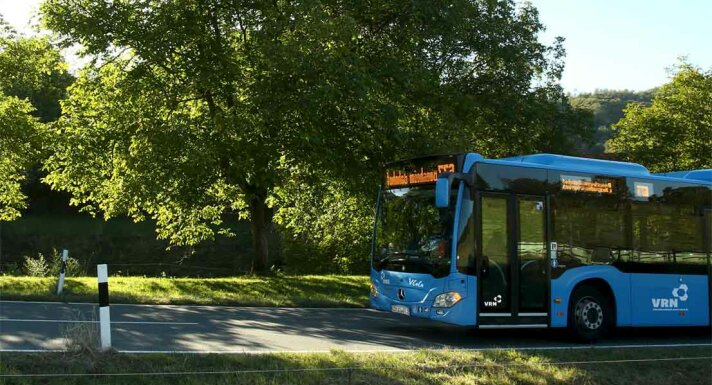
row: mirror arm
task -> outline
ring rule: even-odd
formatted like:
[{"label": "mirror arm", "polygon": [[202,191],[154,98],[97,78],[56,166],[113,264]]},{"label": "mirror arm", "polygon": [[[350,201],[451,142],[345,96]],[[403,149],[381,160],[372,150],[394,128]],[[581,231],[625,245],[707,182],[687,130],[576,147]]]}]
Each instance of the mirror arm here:
[{"label": "mirror arm", "polygon": [[452,173],[440,174],[444,176],[447,175],[449,185],[452,185],[453,182],[458,180],[463,181],[470,187],[474,186],[475,182],[475,178],[474,173],[462,173],[458,172],[456,173]]},{"label": "mirror arm", "polygon": [[474,186],[475,176],[474,178],[474,173],[463,174],[465,173],[443,173],[438,176],[436,183],[436,207],[447,207],[449,204],[449,198],[450,190],[452,187],[453,182],[458,180],[463,181],[469,186]]}]

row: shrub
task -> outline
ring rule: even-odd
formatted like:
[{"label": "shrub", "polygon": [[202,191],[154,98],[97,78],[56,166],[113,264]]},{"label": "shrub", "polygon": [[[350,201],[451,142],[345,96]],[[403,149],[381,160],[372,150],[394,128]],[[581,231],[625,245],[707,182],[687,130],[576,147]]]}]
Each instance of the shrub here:
[{"label": "shrub", "polygon": [[35,277],[43,277],[48,276],[50,272],[50,268],[48,263],[44,256],[39,252],[37,259],[29,256],[25,256],[23,266],[24,273],[28,276]]},{"label": "shrub", "polygon": [[14,262],[10,262],[3,265],[0,265],[0,273],[1,275],[10,276],[18,276],[23,274],[22,268],[19,264]]},{"label": "shrub", "polygon": [[[42,253],[38,253],[38,256],[34,258],[29,256],[24,257],[23,269],[22,269],[25,275],[33,277],[37,277],[58,276],[61,269],[62,260],[61,259],[61,255],[57,250],[53,250],[52,257],[46,259]],[[76,258],[68,257],[66,264],[66,275],[76,277],[85,275],[86,270]]]},{"label": "shrub", "polygon": [[[66,270],[65,272],[67,276],[74,277],[82,276],[86,275],[86,269],[81,264],[78,259],[72,257],[68,257],[66,264]],[[52,276],[58,276],[61,269],[62,260],[61,259],[61,253],[55,249],[53,249],[50,270],[49,274]]]}]

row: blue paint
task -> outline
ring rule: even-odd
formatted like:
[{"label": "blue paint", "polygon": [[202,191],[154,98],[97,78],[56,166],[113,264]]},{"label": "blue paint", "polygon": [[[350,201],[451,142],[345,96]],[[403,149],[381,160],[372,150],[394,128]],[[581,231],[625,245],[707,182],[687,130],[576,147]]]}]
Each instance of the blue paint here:
[{"label": "blue paint", "polygon": [[[570,298],[575,287],[586,280],[595,279],[603,280],[612,290],[614,297],[616,316],[616,325],[621,326],[631,326],[631,296],[630,273],[624,273],[612,266],[604,265],[598,266],[583,266],[567,270],[559,277],[551,281],[551,327],[566,327],[567,323]],[[553,302],[556,298],[560,299],[559,303]]]},{"label": "blue paint", "polygon": [[[568,270],[558,278],[551,281],[552,308],[551,327],[566,327],[571,296],[576,285],[590,279],[602,279],[613,290],[616,314],[616,326],[703,326],[709,324],[709,316],[708,277],[703,275],[661,274],[624,273],[612,266],[583,266]],[[678,290],[677,297],[673,294],[673,290],[685,284],[687,297],[682,300],[683,290]],[[552,302],[556,298],[562,299],[559,304]],[[677,299],[676,305],[672,300]]]},{"label": "blue paint", "polygon": [[[616,326],[692,326],[709,325],[709,277],[702,275],[625,273],[610,265],[588,265],[569,269],[556,279],[551,280],[550,313],[550,326],[559,328],[567,326],[571,295],[577,286],[589,280],[599,280],[612,290],[616,317]],[[477,278],[457,271],[456,255],[457,251],[455,242],[460,229],[460,211],[463,205],[464,184],[460,182],[455,207],[451,255],[451,271],[449,276],[440,278],[425,274],[371,270],[371,280],[379,292],[378,297],[370,297],[371,308],[390,312],[393,305],[407,306],[411,316],[465,326],[477,325]],[[470,153],[465,155],[461,172],[468,173],[476,163],[503,165],[634,178],[655,181],[664,181],[712,186],[712,170],[699,170],[652,174],[644,167],[638,164],[546,154],[538,154],[498,159],[485,159],[480,154]],[[464,298],[450,309],[432,309],[435,296],[449,291],[457,292]],[[399,299],[399,288],[403,297]]]},{"label": "blue paint", "polygon": [[[435,278],[428,274],[405,273],[385,270],[380,272],[371,269],[371,280],[378,290],[379,295],[375,298],[371,295],[370,302],[370,307],[379,310],[390,312],[393,305],[400,305],[408,307],[410,316],[429,319],[464,326],[475,326],[475,310],[477,281],[476,277],[455,273],[443,278]],[[462,300],[449,309],[433,309],[432,305],[436,296],[449,291],[456,291],[462,296]],[[404,299],[399,299],[399,290],[402,290]],[[437,314],[438,310],[442,310],[442,314]],[[417,287],[422,282],[423,287]]]},{"label": "blue paint", "polygon": [[671,177],[675,178],[688,179],[699,181],[703,181],[712,182],[712,169],[702,169],[700,170],[685,171],[681,171],[653,174],[655,175]]},{"label": "blue paint", "polygon": [[631,283],[632,295],[635,299],[632,304],[632,326],[703,326],[709,324],[708,299],[708,277],[703,275],[659,274],[631,274]]},{"label": "blue paint", "polygon": [[450,182],[447,177],[440,177],[436,180],[435,193],[435,206],[439,208],[445,208],[449,207],[450,187],[451,189]]},{"label": "blue paint", "polygon": [[596,159],[580,158],[568,156],[548,154],[535,154],[501,159],[503,161],[515,163],[523,163],[534,164],[544,168],[562,168],[573,171],[592,173],[599,173],[604,172],[619,175],[625,175],[646,177],[650,175],[649,170],[640,164]]},{"label": "blue paint", "polygon": [[545,154],[536,154],[500,159],[485,159],[477,160],[478,163],[492,164],[514,166],[552,170],[586,173],[592,173],[600,175],[641,178],[660,181],[678,182],[712,186],[712,178],[707,177],[712,174],[712,170],[702,170],[684,171],[662,174],[652,174],[643,166],[638,164],[604,160],[572,157],[563,155]]},{"label": "blue paint", "polygon": [[465,173],[469,173],[472,167],[475,163],[484,161],[485,160],[480,154],[474,153],[469,153],[465,155],[465,159],[463,163],[463,167],[462,172]]}]

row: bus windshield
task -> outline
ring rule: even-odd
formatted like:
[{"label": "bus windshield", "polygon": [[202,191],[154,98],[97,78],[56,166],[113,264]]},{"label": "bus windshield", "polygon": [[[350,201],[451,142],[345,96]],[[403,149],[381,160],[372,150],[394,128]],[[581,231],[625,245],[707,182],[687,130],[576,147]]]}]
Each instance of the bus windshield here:
[{"label": "bus windshield", "polygon": [[378,225],[376,235],[376,246],[374,258],[374,268],[379,271],[383,269],[394,271],[431,274],[436,277],[442,277],[449,274],[452,212],[451,208],[436,208],[435,203],[435,192],[434,185],[387,189],[383,193],[378,218]]}]

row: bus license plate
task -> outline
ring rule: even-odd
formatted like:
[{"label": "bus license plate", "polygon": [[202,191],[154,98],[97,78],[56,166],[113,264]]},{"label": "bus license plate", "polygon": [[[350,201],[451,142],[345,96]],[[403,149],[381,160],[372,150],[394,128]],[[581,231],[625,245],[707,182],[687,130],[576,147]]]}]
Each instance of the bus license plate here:
[{"label": "bus license plate", "polygon": [[407,306],[399,305],[391,305],[393,306],[391,308],[392,312],[409,316],[410,314],[409,308]]}]

